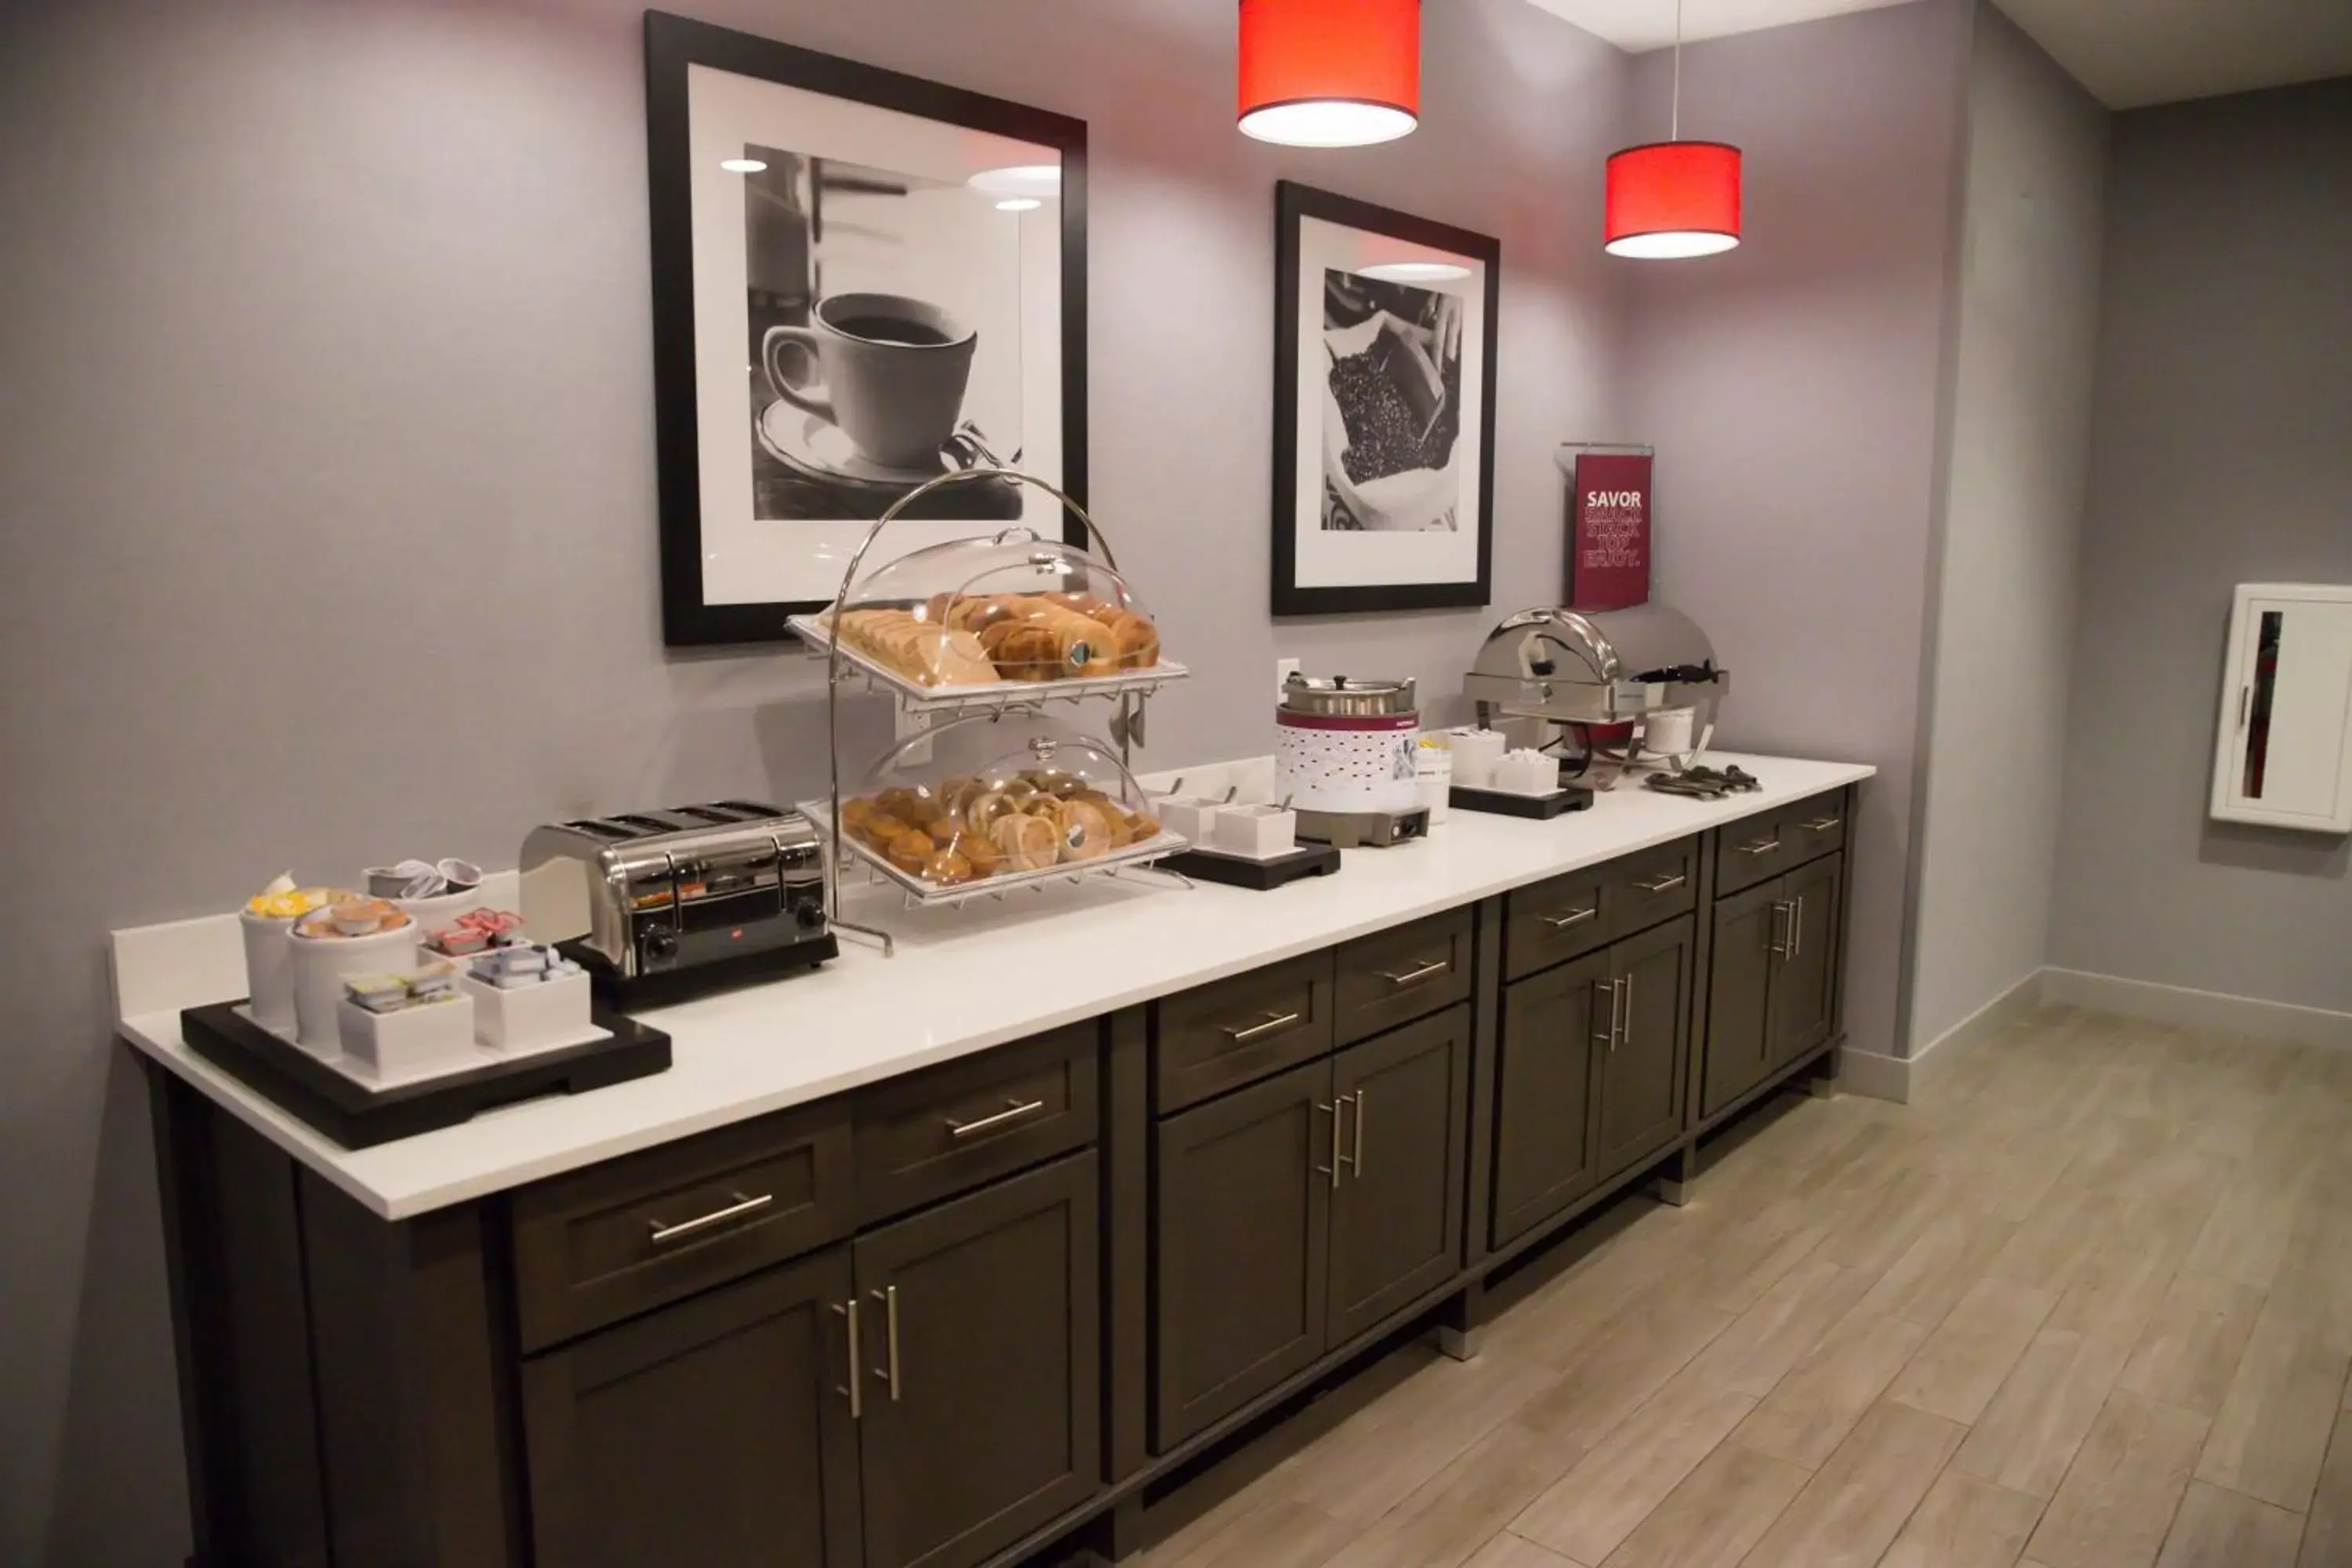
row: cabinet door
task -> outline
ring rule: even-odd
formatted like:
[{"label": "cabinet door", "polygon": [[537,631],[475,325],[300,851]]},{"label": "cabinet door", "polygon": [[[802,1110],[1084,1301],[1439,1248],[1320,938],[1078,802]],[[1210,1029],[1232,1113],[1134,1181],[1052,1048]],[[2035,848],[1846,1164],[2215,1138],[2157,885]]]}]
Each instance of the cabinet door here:
[{"label": "cabinet door", "polygon": [[1769,1069],[1770,997],[1773,972],[1785,942],[1787,916],[1780,882],[1774,880],[1716,901],[1701,1099],[1701,1116],[1711,1116],[1760,1081]]},{"label": "cabinet door", "polygon": [[[1092,1494],[1100,1481],[1099,1332],[1096,1162],[1091,1151],[1046,1165],[862,1237],[854,1244],[865,1379],[860,1426],[866,1568],[960,1568],[982,1561]],[[780,1552],[769,1562],[798,1561]]]},{"label": "cabinet door", "polygon": [[1341,1180],[1332,1194],[1328,1247],[1328,1342],[1340,1344],[1455,1274],[1461,1264],[1470,1025],[1468,1006],[1460,1005],[1343,1052],[1333,1061],[1334,1102]]},{"label": "cabinet door", "polygon": [[1591,1186],[1598,1176],[1591,1114],[1592,1061],[1606,1032],[1611,961],[1606,950],[1505,987],[1497,1077],[1493,1242],[1498,1247],[1556,1212]]},{"label": "cabinet door", "polygon": [[542,1568],[636,1568],[651,1563],[693,1563],[699,1568],[751,1568],[782,1563],[853,1568],[860,1563],[856,1440],[846,1396],[845,1303],[852,1285],[848,1249],[835,1248],[597,1333],[524,1363],[522,1382],[535,1562]]},{"label": "cabinet door", "polygon": [[1784,943],[1773,978],[1771,1007],[1772,1062],[1783,1064],[1826,1042],[1832,1032],[1837,980],[1836,945],[1843,879],[1843,855],[1832,855],[1792,872],[1782,883]]},{"label": "cabinet door", "polygon": [[1326,1345],[1326,1255],[1334,1170],[1329,1060],[1315,1062],[1165,1120],[1156,1128],[1156,1325],[1154,1438],[1162,1452],[1315,1361]]},{"label": "cabinet door", "polygon": [[1618,1016],[1614,1039],[1604,1047],[1599,1076],[1599,1162],[1603,1180],[1674,1140],[1682,1128],[1684,1071],[1687,1056],[1692,972],[1695,961],[1695,921],[1688,915],[1618,944],[1610,951]]}]

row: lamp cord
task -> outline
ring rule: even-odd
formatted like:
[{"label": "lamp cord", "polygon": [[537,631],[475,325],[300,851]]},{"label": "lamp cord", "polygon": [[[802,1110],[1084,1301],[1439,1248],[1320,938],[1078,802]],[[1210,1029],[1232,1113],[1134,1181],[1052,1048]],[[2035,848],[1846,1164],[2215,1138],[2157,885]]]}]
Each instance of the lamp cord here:
[{"label": "lamp cord", "polygon": [[1673,85],[1670,126],[1670,141],[1679,141],[1680,48],[1682,38],[1682,25],[1683,6],[1682,0],[1675,0],[1675,18],[1673,65]]}]

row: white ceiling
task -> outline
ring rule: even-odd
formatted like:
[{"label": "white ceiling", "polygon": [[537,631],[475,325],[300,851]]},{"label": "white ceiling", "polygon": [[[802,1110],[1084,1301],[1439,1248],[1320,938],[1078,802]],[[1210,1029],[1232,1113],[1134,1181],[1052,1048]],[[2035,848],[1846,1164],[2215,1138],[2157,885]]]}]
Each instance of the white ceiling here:
[{"label": "white ceiling", "polygon": [[2352,74],[2352,0],[2000,0],[2000,7],[2105,105],[2122,109]]},{"label": "white ceiling", "polygon": [[[2352,74],[2352,0],[1997,0],[2003,10],[2106,106],[2122,109]],[[1905,0],[1683,0],[1684,37],[1696,40],[1763,29],[1895,4]],[[1534,4],[1625,50],[1639,52],[1669,45],[1674,36],[1675,0],[1531,0]]]},{"label": "white ceiling", "polygon": [[[1906,0],[1683,0],[1683,37],[1688,41],[1734,35],[1896,4]],[[1533,4],[1625,50],[1638,52],[1667,46],[1674,41],[1676,0],[1532,0]]]}]

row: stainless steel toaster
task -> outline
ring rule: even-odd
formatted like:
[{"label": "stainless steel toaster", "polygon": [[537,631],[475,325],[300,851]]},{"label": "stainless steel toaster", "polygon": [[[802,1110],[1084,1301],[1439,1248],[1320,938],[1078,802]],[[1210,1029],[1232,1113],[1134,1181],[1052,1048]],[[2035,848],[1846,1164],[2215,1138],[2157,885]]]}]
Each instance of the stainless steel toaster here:
[{"label": "stainless steel toaster", "polygon": [[583,818],[540,826],[528,835],[521,856],[521,910],[532,937],[554,943],[586,965],[617,1001],[662,999],[824,961],[837,951],[826,918],[829,868],[817,833],[802,813],[754,802],[723,802]]}]

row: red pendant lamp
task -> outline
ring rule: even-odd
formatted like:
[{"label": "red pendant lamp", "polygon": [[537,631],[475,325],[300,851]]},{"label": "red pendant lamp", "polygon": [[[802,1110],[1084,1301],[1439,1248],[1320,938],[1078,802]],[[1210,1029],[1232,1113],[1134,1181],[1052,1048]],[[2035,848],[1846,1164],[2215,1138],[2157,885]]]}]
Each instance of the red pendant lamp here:
[{"label": "red pendant lamp", "polygon": [[1257,140],[1291,145],[1327,147],[1364,145],[1402,138],[1418,125],[1421,0],[1239,0],[1239,130]]},{"label": "red pendant lamp", "polygon": [[1623,149],[1608,159],[1605,207],[1605,249],[1612,254],[1640,258],[1675,258],[1710,255],[1731,249],[1740,243],[1742,154],[1738,146],[1679,139],[1679,53],[1681,39],[1681,3],[1676,1],[1672,122],[1669,141]]}]

